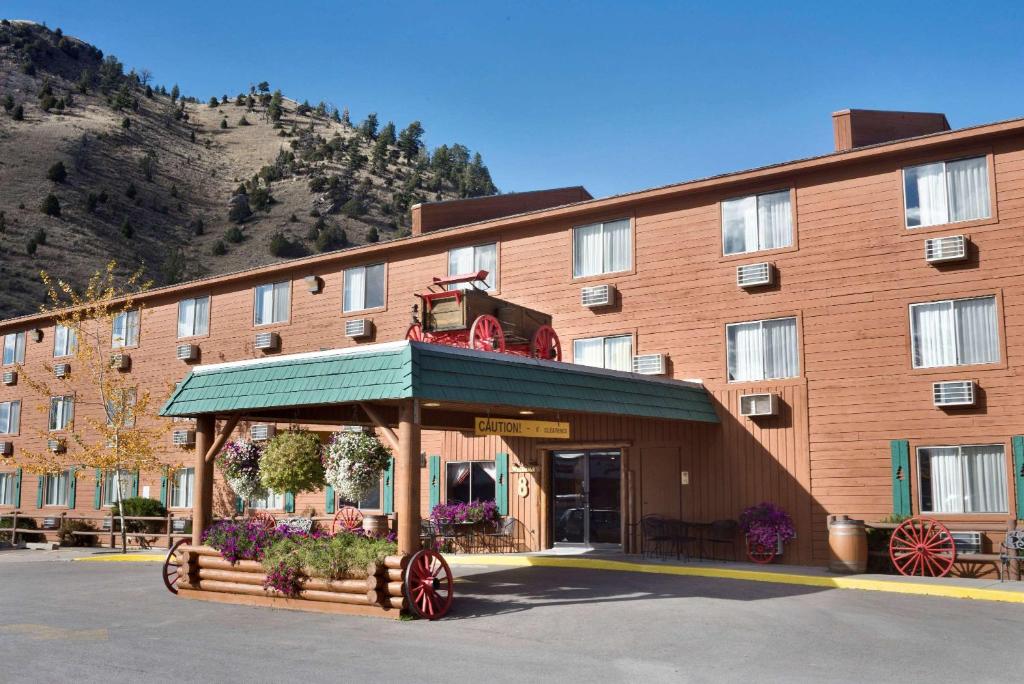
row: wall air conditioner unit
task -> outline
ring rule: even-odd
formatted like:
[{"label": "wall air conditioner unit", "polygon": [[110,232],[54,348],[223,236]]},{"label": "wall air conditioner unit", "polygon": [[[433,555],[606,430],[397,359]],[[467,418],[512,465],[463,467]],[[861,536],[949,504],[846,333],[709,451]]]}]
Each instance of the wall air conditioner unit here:
[{"label": "wall air conditioner unit", "polygon": [[965,381],[946,381],[933,383],[933,402],[936,407],[964,406],[973,406],[976,402],[976,385],[974,381],[967,380]]},{"label": "wall air conditioner unit", "polygon": [[16,385],[18,378],[18,372],[11,370],[3,372],[2,381],[4,385]]},{"label": "wall air conditioner unit", "polygon": [[198,345],[192,344],[181,344],[176,346],[176,359],[187,362],[193,361],[197,359],[199,354],[199,349]]},{"label": "wall air conditioner unit", "polygon": [[264,424],[258,424],[250,426],[250,439],[253,441],[267,441],[273,437],[276,432],[276,426]]},{"label": "wall air conditioner unit", "polygon": [[9,457],[13,455],[13,442],[0,442],[0,457]]},{"label": "wall air conditioner unit", "polygon": [[970,553],[974,554],[978,553],[982,553],[982,548],[983,542],[982,533],[978,531],[957,531],[950,533],[954,541],[957,554]]},{"label": "wall air conditioner unit", "polygon": [[270,351],[278,349],[280,345],[280,338],[278,334],[273,332],[265,332],[263,333],[258,333],[255,337],[255,348],[259,350]]},{"label": "wall air conditioner unit", "polygon": [[939,263],[961,261],[967,259],[967,241],[964,234],[944,237],[932,238],[925,240],[925,258],[927,263]]},{"label": "wall air conditioner unit", "polygon": [[666,354],[647,354],[645,355],[636,355],[632,357],[632,372],[637,374],[650,375],[664,375],[666,371]]},{"label": "wall air conditioner unit", "polygon": [[63,453],[66,449],[66,441],[61,438],[52,438],[47,441],[47,446],[48,450],[54,453]]},{"label": "wall air conditioner unit", "polygon": [[69,363],[54,364],[54,376],[57,378],[62,379],[66,378],[70,376],[71,368]]},{"label": "wall air conditioner unit", "polygon": [[124,372],[130,370],[131,366],[131,356],[127,353],[113,353],[110,358],[110,365],[112,369]]},{"label": "wall air conditioner unit", "polygon": [[606,284],[583,287],[581,290],[581,305],[588,308],[594,308],[610,306],[615,302],[615,289],[614,285]]},{"label": "wall air conditioner unit", "polygon": [[760,394],[749,394],[740,396],[740,415],[746,417],[772,416],[778,414],[778,395],[773,393],[762,393]]},{"label": "wall air conditioner unit", "polygon": [[349,320],[345,322],[345,336],[349,338],[364,338],[372,335],[373,325],[372,321],[368,319],[357,319],[353,320]]},{"label": "wall air conditioner unit", "polygon": [[195,431],[191,430],[174,430],[172,433],[172,445],[184,447],[188,446],[194,446],[195,442]]},{"label": "wall air conditioner unit", "polygon": [[317,294],[322,290],[323,282],[319,276],[314,275],[310,275],[303,278],[308,292],[312,294]]},{"label": "wall air conditioner unit", "polygon": [[764,286],[773,284],[774,280],[774,269],[773,265],[767,262],[751,264],[738,266],[736,270],[736,275],[737,285],[741,288],[750,288]]}]

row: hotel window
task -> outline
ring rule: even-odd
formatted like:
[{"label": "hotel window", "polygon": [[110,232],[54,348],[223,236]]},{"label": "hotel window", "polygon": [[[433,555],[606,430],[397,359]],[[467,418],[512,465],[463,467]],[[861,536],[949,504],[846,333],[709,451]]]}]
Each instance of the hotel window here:
[{"label": "hotel window", "polygon": [[383,307],[385,303],[385,264],[380,264],[348,268],[344,272],[343,312],[352,312]]},{"label": "hotel window", "polygon": [[[487,271],[488,275],[484,282],[487,290],[495,290],[497,281],[497,243],[492,243],[481,245],[457,248],[449,251],[448,256],[448,277],[473,274],[481,271]],[[458,283],[449,286],[449,289],[468,289],[473,286],[469,283]]]},{"label": "hotel window", "polygon": [[732,382],[769,380],[798,377],[799,371],[796,318],[791,317],[731,324],[727,326],[728,379]]},{"label": "hotel window", "polygon": [[631,268],[632,258],[632,240],[630,219],[623,219],[614,221],[577,227],[573,228],[573,275],[577,278],[626,271]]},{"label": "hotel window", "polygon": [[1003,445],[922,447],[917,449],[920,481],[920,507],[922,513],[1008,513],[1008,503],[1005,450]]},{"label": "hotel window", "polygon": [[10,333],[3,336],[3,356],[2,361],[3,365],[23,364],[25,359],[26,332],[19,332],[17,333]]},{"label": "hotel window", "polygon": [[0,402],[0,434],[18,434],[20,426],[20,417],[21,401],[8,401],[6,402]]},{"label": "hotel window", "polygon": [[112,390],[120,393],[122,398],[116,401],[112,398],[106,401],[106,417],[108,426],[113,427],[118,423],[120,428],[132,428],[135,424],[135,418],[134,411],[137,401],[137,390],[133,388],[128,389]]},{"label": "hotel window", "polygon": [[339,496],[338,503],[339,506],[353,506],[363,511],[382,510],[381,487],[379,483],[378,486],[370,490],[362,499],[355,501],[343,498]]},{"label": "hotel window", "polygon": [[49,431],[61,431],[69,428],[73,422],[74,416],[74,398],[70,396],[64,396],[60,397],[52,397],[50,401],[49,420]]},{"label": "hotel window", "polygon": [[914,368],[924,368],[993,363],[998,362],[1000,358],[998,325],[995,296],[912,304],[910,308],[913,364]]},{"label": "hotel window", "polygon": [[54,332],[54,343],[53,354],[54,358],[70,356],[74,353],[77,340],[75,330],[57,323]]},{"label": "hotel window", "polygon": [[139,343],[140,321],[140,310],[123,311],[114,317],[112,328],[112,338],[111,342],[112,348],[136,347]]},{"label": "hotel window", "polygon": [[496,468],[494,461],[464,461],[446,463],[446,500],[447,504],[460,503],[470,503],[477,500],[482,501],[493,501],[495,497]]},{"label": "hotel window", "polygon": [[272,490],[268,490],[264,496],[250,498],[248,504],[250,508],[268,510],[284,510],[285,498],[284,493],[279,493]]},{"label": "hotel window", "polygon": [[42,475],[43,480],[44,496],[43,502],[45,506],[67,506],[70,486],[70,472],[66,470],[60,473]]},{"label": "hotel window", "polygon": [[180,468],[174,472],[171,482],[171,490],[169,499],[171,508],[191,508],[193,504],[193,498],[194,478],[195,472],[194,468]]},{"label": "hotel window", "polygon": [[930,163],[903,169],[906,226],[910,228],[921,227],[987,218],[991,215],[987,161],[985,157],[979,157],[954,161]]},{"label": "hotel window", "polygon": [[182,338],[207,335],[209,328],[209,318],[210,296],[179,300],[178,307],[177,337]]},{"label": "hotel window", "polygon": [[288,322],[290,305],[290,281],[259,285],[255,288],[254,317],[254,324],[258,326],[284,322]]},{"label": "hotel window", "polygon": [[129,498],[131,496],[127,489],[132,481],[132,475],[128,470],[121,469],[119,470],[110,470],[104,471],[102,490],[102,500],[103,506],[111,506],[117,504],[119,488],[122,500]]},{"label": "hotel window", "polygon": [[575,364],[628,372],[632,370],[632,335],[620,335],[615,336],[579,339],[573,342],[573,359]]},{"label": "hotel window", "polygon": [[792,245],[792,219],[791,194],[789,190],[774,192],[722,201],[722,216],[723,246],[725,255],[745,253],[788,247]]},{"label": "hotel window", "polygon": [[15,506],[15,485],[17,477],[16,473],[12,472],[0,472],[0,506]]}]

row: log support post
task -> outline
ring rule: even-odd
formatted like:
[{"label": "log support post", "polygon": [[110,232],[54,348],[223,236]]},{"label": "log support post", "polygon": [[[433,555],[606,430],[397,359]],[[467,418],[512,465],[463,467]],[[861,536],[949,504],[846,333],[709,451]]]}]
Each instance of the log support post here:
[{"label": "log support post", "polygon": [[209,525],[212,517],[214,466],[213,461],[206,460],[206,455],[213,445],[215,438],[215,418],[211,414],[197,417],[196,428],[195,455],[195,482],[193,496],[192,544],[199,546],[202,542],[202,534]]},{"label": "log support post", "polygon": [[420,518],[420,484],[419,457],[421,449],[421,430],[418,404],[415,399],[404,402],[400,408],[398,437],[399,447],[396,457],[395,490],[395,504],[398,526],[398,554],[411,554],[419,550]]}]

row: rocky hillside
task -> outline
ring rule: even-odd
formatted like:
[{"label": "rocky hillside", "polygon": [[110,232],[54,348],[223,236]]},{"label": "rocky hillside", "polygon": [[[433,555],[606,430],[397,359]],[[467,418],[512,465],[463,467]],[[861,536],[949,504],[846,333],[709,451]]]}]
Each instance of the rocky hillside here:
[{"label": "rocky hillside", "polygon": [[0,319],[35,311],[41,302],[40,269],[78,283],[112,257],[128,272],[142,266],[156,284],[167,284],[367,242],[407,235],[412,203],[497,193],[481,157],[456,143],[427,151],[419,121],[400,129],[372,114],[360,122],[350,122],[347,110],[292,101],[264,82],[233,93],[206,94],[203,98],[180,92],[177,85],[156,84],[146,69],[128,70],[115,57],[71,36],[26,21],[0,21],[0,297]]}]

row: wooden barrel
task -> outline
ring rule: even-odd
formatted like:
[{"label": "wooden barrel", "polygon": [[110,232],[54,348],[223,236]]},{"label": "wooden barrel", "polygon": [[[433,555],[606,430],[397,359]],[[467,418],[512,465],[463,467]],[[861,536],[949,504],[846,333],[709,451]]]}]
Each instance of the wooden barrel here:
[{"label": "wooden barrel", "polygon": [[864,573],[867,567],[868,550],[865,526],[863,521],[851,519],[844,515],[828,517],[829,543],[830,554],[829,563],[829,570],[838,573]]},{"label": "wooden barrel", "polygon": [[362,521],[362,528],[368,533],[378,536],[386,536],[390,530],[389,520],[387,515],[365,515]]}]

